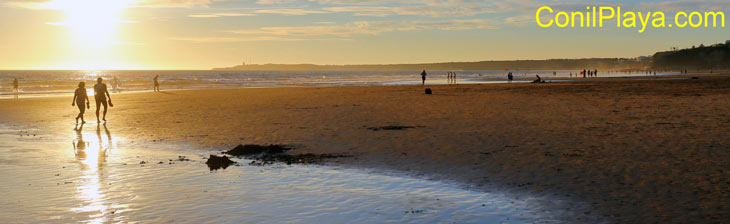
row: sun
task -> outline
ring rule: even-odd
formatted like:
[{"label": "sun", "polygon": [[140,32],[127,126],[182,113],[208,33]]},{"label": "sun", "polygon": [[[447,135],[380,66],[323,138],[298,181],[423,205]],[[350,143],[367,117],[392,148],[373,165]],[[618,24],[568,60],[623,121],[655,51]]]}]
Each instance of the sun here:
[{"label": "sun", "polygon": [[44,8],[64,11],[65,17],[65,21],[48,24],[64,26],[69,28],[75,40],[86,47],[97,48],[105,48],[112,44],[115,36],[118,25],[123,22],[121,19],[121,13],[125,8],[129,7],[131,0],[116,0],[110,1],[88,0],[54,0],[43,4]]},{"label": "sun", "polygon": [[68,31],[71,41],[73,52],[74,67],[95,68],[100,67],[109,66],[114,57],[112,48],[119,36],[118,31],[119,25],[124,22],[122,19],[122,12],[131,5],[133,0],[52,0],[41,5],[40,7],[45,9],[62,11],[64,15],[64,19],[59,22],[49,22],[48,24],[56,26],[65,27]]}]

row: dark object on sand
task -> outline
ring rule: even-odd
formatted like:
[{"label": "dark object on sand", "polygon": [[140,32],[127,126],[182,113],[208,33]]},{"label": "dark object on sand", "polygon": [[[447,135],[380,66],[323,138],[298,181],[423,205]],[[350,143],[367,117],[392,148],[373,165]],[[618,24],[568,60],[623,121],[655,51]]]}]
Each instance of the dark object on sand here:
[{"label": "dark object on sand", "polygon": [[699,77],[691,77],[691,79],[699,79]]},{"label": "dark object on sand", "polygon": [[286,153],[276,154],[272,154],[264,153],[259,156],[249,163],[249,165],[255,165],[259,166],[271,164],[278,162],[286,163],[287,165],[296,164],[314,164],[321,163],[325,159],[351,157],[350,155],[338,154],[314,154],[310,153],[294,155],[284,154]]},{"label": "dark object on sand", "polygon": [[426,88],[425,90],[425,94],[432,94],[432,90],[430,88]]},{"label": "dark object on sand", "polygon": [[211,170],[224,169],[231,165],[235,163],[235,162],[229,159],[228,157],[224,156],[221,157],[213,155],[210,155],[209,159],[206,162],[206,163],[210,169]]},{"label": "dark object on sand", "polygon": [[367,129],[375,131],[386,130],[401,130],[415,128],[422,127],[424,126],[409,126],[391,125],[387,125],[389,126],[375,127],[371,127],[367,128]]},{"label": "dark object on sand", "polygon": [[232,149],[223,153],[234,156],[243,156],[254,155],[264,153],[271,153],[273,154],[278,153],[282,153],[285,151],[291,150],[291,148],[284,145],[275,145],[271,144],[267,146],[255,145],[239,145]]},{"label": "dark object on sand", "polygon": [[285,152],[293,149],[291,147],[284,145],[272,145],[274,144],[266,146],[256,145],[239,145],[232,149],[223,153],[226,154],[253,160],[249,165],[266,165],[281,162],[288,164],[308,164],[319,163],[326,159],[346,157],[350,157],[349,155],[339,154],[313,154],[311,153],[295,155],[290,155]]}]

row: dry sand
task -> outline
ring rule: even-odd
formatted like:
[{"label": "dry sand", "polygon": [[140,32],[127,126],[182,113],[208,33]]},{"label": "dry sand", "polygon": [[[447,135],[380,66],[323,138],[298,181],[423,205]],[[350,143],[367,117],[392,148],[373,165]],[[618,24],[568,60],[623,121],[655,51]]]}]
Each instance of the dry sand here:
[{"label": "dry sand", "polygon": [[[422,86],[345,87],[195,90],[122,94],[112,94],[115,107],[110,109],[109,116],[115,135],[153,144],[160,141],[185,142],[209,150],[225,150],[241,143],[256,144],[280,143],[297,145],[296,153],[343,153],[355,156],[332,162],[351,166],[385,168],[459,182],[485,190],[503,189],[569,198],[589,204],[592,208],[576,208],[571,212],[599,215],[616,222],[645,223],[658,222],[709,223],[730,221],[730,76],[713,75],[695,79],[659,80],[636,80],[535,84],[516,84],[431,86],[434,95],[424,95]],[[51,131],[71,129],[76,111],[69,97],[0,99],[0,121],[4,124],[44,127]],[[369,130],[388,125],[415,126],[404,130]],[[93,120],[93,106],[87,114],[87,120]]]}]

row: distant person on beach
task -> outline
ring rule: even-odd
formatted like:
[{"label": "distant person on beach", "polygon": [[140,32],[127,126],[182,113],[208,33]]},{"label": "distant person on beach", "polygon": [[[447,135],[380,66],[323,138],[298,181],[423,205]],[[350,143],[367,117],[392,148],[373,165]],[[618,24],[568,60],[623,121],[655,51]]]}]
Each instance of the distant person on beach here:
[{"label": "distant person on beach", "polygon": [[[422,85],[425,85],[426,78],[427,74],[425,70],[423,70],[421,74],[422,80]],[[156,81],[156,78],[155,79]]]},{"label": "distant person on beach", "polygon": [[537,79],[532,82],[534,83],[543,83],[544,82],[539,75],[536,75]]},{"label": "distant person on beach", "polygon": [[114,75],[112,82],[112,86],[113,90],[118,91],[118,86],[119,88],[120,83],[119,79],[115,76]]},{"label": "distant person on beach", "polygon": [[14,78],[13,83],[13,91],[16,93],[20,92],[19,91],[19,83],[17,79],[18,78]]},{"label": "distant person on beach", "polygon": [[512,82],[514,78],[512,72],[509,72],[507,76],[508,80],[509,84],[510,83]]},{"label": "distant person on beach", "polygon": [[[79,82],[78,87],[75,91],[74,96],[72,102],[72,106],[76,106],[77,105],[80,112],[79,113],[75,119],[77,124],[80,117],[82,124],[86,123],[84,119],[84,114],[86,109],[90,109],[90,104],[86,90],[85,86],[85,82]],[[86,102],[86,107],[84,107],[84,102]],[[98,108],[97,110],[97,116],[98,114]]]},{"label": "distant person on beach", "polygon": [[587,72],[585,68],[581,73],[583,76],[583,78],[586,78]]},{"label": "distant person on beach", "polygon": [[158,79],[159,75],[156,75],[153,79],[154,84],[154,88],[153,90],[157,92],[161,91],[159,89],[159,84]]},{"label": "distant person on beach", "polygon": [[598,75],[598,73],[597,68],[596,70],[595,68],[593,73],[596,78]]},{"label": "distant person on beach", "polygon": [[[102,83],[102,79],[101,77],[97,79],[97,83],[94,87],[95,96],[96,108],[96,112],[97,122],[101,122],[99,121],[99,117],[100,103],[104,108],[102,120],[106,121],[105,117],[107,113],[108,106],[113,106],[109,92],[108,92],[106,84]],[[108,105],[107,102],[107,96],[108,98]]]}]

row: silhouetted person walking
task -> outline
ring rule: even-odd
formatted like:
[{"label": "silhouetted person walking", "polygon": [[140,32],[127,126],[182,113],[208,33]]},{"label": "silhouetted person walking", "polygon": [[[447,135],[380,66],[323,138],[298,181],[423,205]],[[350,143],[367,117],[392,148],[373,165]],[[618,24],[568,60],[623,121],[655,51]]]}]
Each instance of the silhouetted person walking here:
[{"label": "silhouetted person walking", "polygon": [[13,91],[16,93],[20,92],[19,91],[19,83],[17,79],[18,78],[14,78],[13,83]]},{"label": "silhouetted person walking", "polygon": [[426,78],[427,74],[425,70],[423,70],[421,74],[422,80],[422,85],[425,85]]},{"label": "silhouetted person walking", "polygon": [[[84,119],[84,114],[86,109],[90,109],[89,101],[85,87],[85,82],[79,82],[78,87],[75,91],[74,96],[72,102],[72,106],[76,106],[77,105],[80,112],[79,113],[75,119],[77,124],[78,124],[79,117],[82,121],[82,124],[86,123]],[[84,102],[86,102],[86,107],[84,107]],[[97,110],[97,117],[98,115],[98,108]]]},{"label": "silhouetted person walking", "polygon": [[160,86],[158,80],[159,75],[157,75],[153,78],[154,86],[154,91],[160,92],[159,87]]},{"label": "silhouetted person walking", "polygon": [[[102,78],[98,78],[97,83],[94,87],[95,95],[96,108],[96,112],[97,122],[101,122],[99,121],[99,117],[100,103],[104,108],[102,120],[106,121],[105,117],[107,112],[108,106],[113,106],[109,92],[108,92],[106,84],[102,83]],[[108,105],[107,102],[107,96],[108,98]]]},{"label": "silhouetted person walking", "polygon": [[509,72],[507,76],[508,80],[509,84],[510,83],[512,82],[514,77],[513,76],[512,72]]}]

